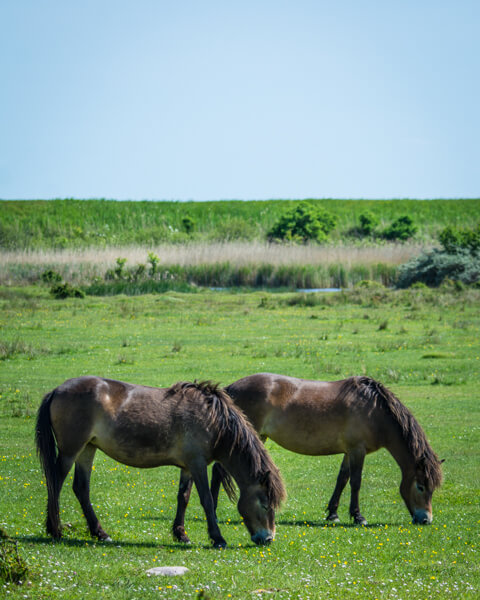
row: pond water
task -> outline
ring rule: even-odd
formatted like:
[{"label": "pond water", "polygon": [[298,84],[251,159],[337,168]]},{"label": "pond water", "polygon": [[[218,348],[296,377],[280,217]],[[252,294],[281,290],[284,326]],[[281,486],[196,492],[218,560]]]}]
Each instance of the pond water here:
[{"label": "pond water", "polygon": [[339,292],[343,290],[340,288],[307,288],[305,289],[298,289],[295,291],[303,293],[322,292]]},{"label": "pond water", "polygon": [[[296,292],[301,293],[320,293],[339,292],[343,290],[340,288],[300,288],[295,290]],[[228,291],[236,288],[222,287],[210,287],[210,290],[215,291]],[[272,287],[271,291],[275,291]],[[264,288],[261,289],[265,292]]]}]

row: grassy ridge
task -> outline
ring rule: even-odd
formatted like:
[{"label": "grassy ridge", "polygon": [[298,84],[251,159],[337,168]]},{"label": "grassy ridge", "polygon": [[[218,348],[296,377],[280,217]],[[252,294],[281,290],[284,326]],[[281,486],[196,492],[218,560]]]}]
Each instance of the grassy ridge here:
[{"label": "grassy ridge", "polygon": [[[0,248],[8,249],[25,248],[58,248],[118,245],[151,245],[166,242],[182,242],[194,240],[210,240],[264,239],[267,232],[287,208],[298,201],[282,200],[260,201],[178,202],[122,202],[102,200],[66,200],[40,201],[0,201]],[[462,226],[466,223],[477,224],[480,220],[480,199],[464,200],[388,200],[382,201],[360,200],[326,200],[312,200],[337,216],[338,224],[331,237],[334,241],[344,240],[347,232],[358,225],[360,214],[368,210],[376,214],[384,225],[405,214],[411,215],[418,227],[417,239],[431,240],[439,230],[449,224]],[[182,222],[185,215],[194,220],[193,232],[188,235]]]},{"label": "grassy ridge", "polygon": [[[334,599],[343,598],[478,598],[480,583],[478,567],[478,519],[480,420],[477,392],[480,382],[479,291],[417,290],[366,290],[330,295],[197,293],[54,301],[44,289],[28,288],[0,288],[0,439],[0,527],[19,543],[19,551],[29,566],[28,585],[0,587],[7,597],[46,599],[216,598]],[[222,553],[209,548],[204,515],[194,491],[185,522],[193,544],[188,549],[171,540],[170,529],[175,510],[179,471],[173,467],[145,470],[124,467],[98,452],[92,479],[92,502],[114,544],[101,544],[90,539],[81,510],[71,490],[73,472],[69,474],[61,499],[61,520],[67,524],[64,542],[52,543],[44,533],[46,489],[33,446],[33,420],[42,395],[67,378],[90,373],[161,387],[179,380],[210,379],[226,384],[248,373],[270,371],[317,379],[336,379],[365,372],[388,385],[415,414],[435,450],[444,459],[445,482],[433,497],[434,523],[428,527],[413,526],[398,492],[400,471],[388,453],[381,451],[367,457],[361,493],[361,508],[371,524],[365,528],[351,527],[348,518],[348,489],[340,508],[342,526],[325,526],[324,510],[334,485],[341,457],[309,457],[292,454],[267,441],[267,446],[285,479],[289,498],[277,516],[277,540],[268,548],[254,547],[234,505],[221,493],[218,524],[230,546]],[[145,570],[160,565],[185,565],[190,573],[180,578],[148,578]]]}]

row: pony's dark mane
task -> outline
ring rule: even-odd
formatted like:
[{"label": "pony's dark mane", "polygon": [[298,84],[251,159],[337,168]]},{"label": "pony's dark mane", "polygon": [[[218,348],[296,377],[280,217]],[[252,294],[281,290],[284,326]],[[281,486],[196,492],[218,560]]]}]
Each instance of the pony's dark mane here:
[{"label": "pony's dark mane", "polygon": [[342,389],[343,393],[353,392],[359,394],[370,403],[379,403],[398,425],[401,431],[402,436],[418,467],[424,471],[427,485],[433,490],[441,485],[442,479],[441,462],[429,444],[423,430],[413,415],[400,401],[394,394],[379,382],[366,376],[356,376],[346,380]]},{"label": "pony's dark mane", "polygon": [[[271,506],[277,508],[286,497],[286,492],[278,469],[271,459],[264,446],[254,429],[243,413],[234,403],[226,391],[217,384],[208,381],[198,382],[179,382],[170,387],[166,394],[172,395],[179,394],[191,400],[203,402],[207,411],[207,427],[216,433],[214,447],[222,450],[231,456],[234,452],[242,454],[248,465],[251,476],[265,484],[267,496]],[[224,485],[229,496],[234,496],[232,485],[226,480]]]}]

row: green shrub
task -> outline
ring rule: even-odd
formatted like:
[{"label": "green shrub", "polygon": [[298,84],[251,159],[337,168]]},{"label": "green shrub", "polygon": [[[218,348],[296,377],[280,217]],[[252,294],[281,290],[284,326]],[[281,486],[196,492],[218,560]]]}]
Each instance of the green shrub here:
[{"label": "green shrub", "polygon": [[149,251],[148,256],[148,262],[150,265],[150,273],[149,273],[151,278],[154,278],[158,270],[158,268],[160,261],[159,257],[154,253]]},{"label": "green shrub", "polygon": [[440,250],[434,250],[414,259],[399,267],[397,287],[402,288],[408,287],[417,282],[421,282],[429,286],[434,287],[441,285],[443,281],[447,279],[460,282],[464,284],[473,284],[480,281],[480,256],[477,254],[473,254],[467,250],[459,248],[455,253],[451,253]]},{"label": "green shrub", "polygon": [[182,225],[186,233],[189,235],[194,231],[195,227],[195,222],[193,218],[188,215],[187,215],[181,218]]},{"label": "green shrub", "polygon": [[80,289],[73,286],[66,282],[56,284],[51,287],[50,292],[56,299],[63,299],[72,297],[81,298],[85,298],[85,293]]},{"label": "green shrub", "polygon": [[417,226],[414,224],[412,219],[408,215],[404,215],[395,220],[393,223],[382,232],[382,237],[389,240],[394,240],[405,241],[410,238],[414,236],[417,230]]},{"label": "green shrub", "polygon": [[62,276],[57,272],[51,269],[46,269],[48,270],[43,271],[41,275],[41,277],[42,281],[49,284],[58,283],[62,281]]},{"label": "green shrub", "polygon": [[360,214],[359,218],[360,222],[359,233],[364,236],[368,236],[372,234],[376,226],[378,225],[379,221],[378,217],[370,211],[367,211],[361,214]]},{"label": "green shrub", "polygon": [[462,229],[455,228],[448,226],[441,231],[438,237],[446,253],[452,254],[462,249],[468,250],[472,253],[478,252],[480,248],[480,225],[473,229],[466,228]]},{"label": "green shrub", "polygon": [[105,273],[105,278],[109,280],[120,280],[124,279],[126,275],[125,268],[126,263],[128,259],[119,257],[116,260],[116,266],[112,269],[107,270],[106,275]]},{"label": "green shrub", "polygon": [[330,232],[335,228],[337,220],[335,216],[330,213],[307,202],[301,202],[298,205],[284,213],[269,231],[266,237],[270,240],[292,241],[305,243],[309,241],[325,242]]}]

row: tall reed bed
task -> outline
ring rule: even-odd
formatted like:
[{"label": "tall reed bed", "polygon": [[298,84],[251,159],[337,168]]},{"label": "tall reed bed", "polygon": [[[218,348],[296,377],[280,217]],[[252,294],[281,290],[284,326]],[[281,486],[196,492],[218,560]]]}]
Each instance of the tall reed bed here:
[{"label": "tall reed bed", "polygon": [[[380,246],[319,246],[315,245],[297,246],[276,245],[257,242],[249,243],[194,243],[183,245],[163,245],[150,249],[138,247],[69,250],[17,251],[0,252],[0,283],[14,284],[35,283],[46,269],[54,270],[71,283],[87,286],[92,293],[142,293],[180,286],[294,288],[348,287],[363,279],[372,279],[391,286],[395,280],[397,267],[419,253],[422,247],[416,245],[391,244]],[[126,268],[112,281],[107,281],[106,276],[120,257]],[[149,254],[158,257],[158,265],[153,276],[145,265]]]}]

